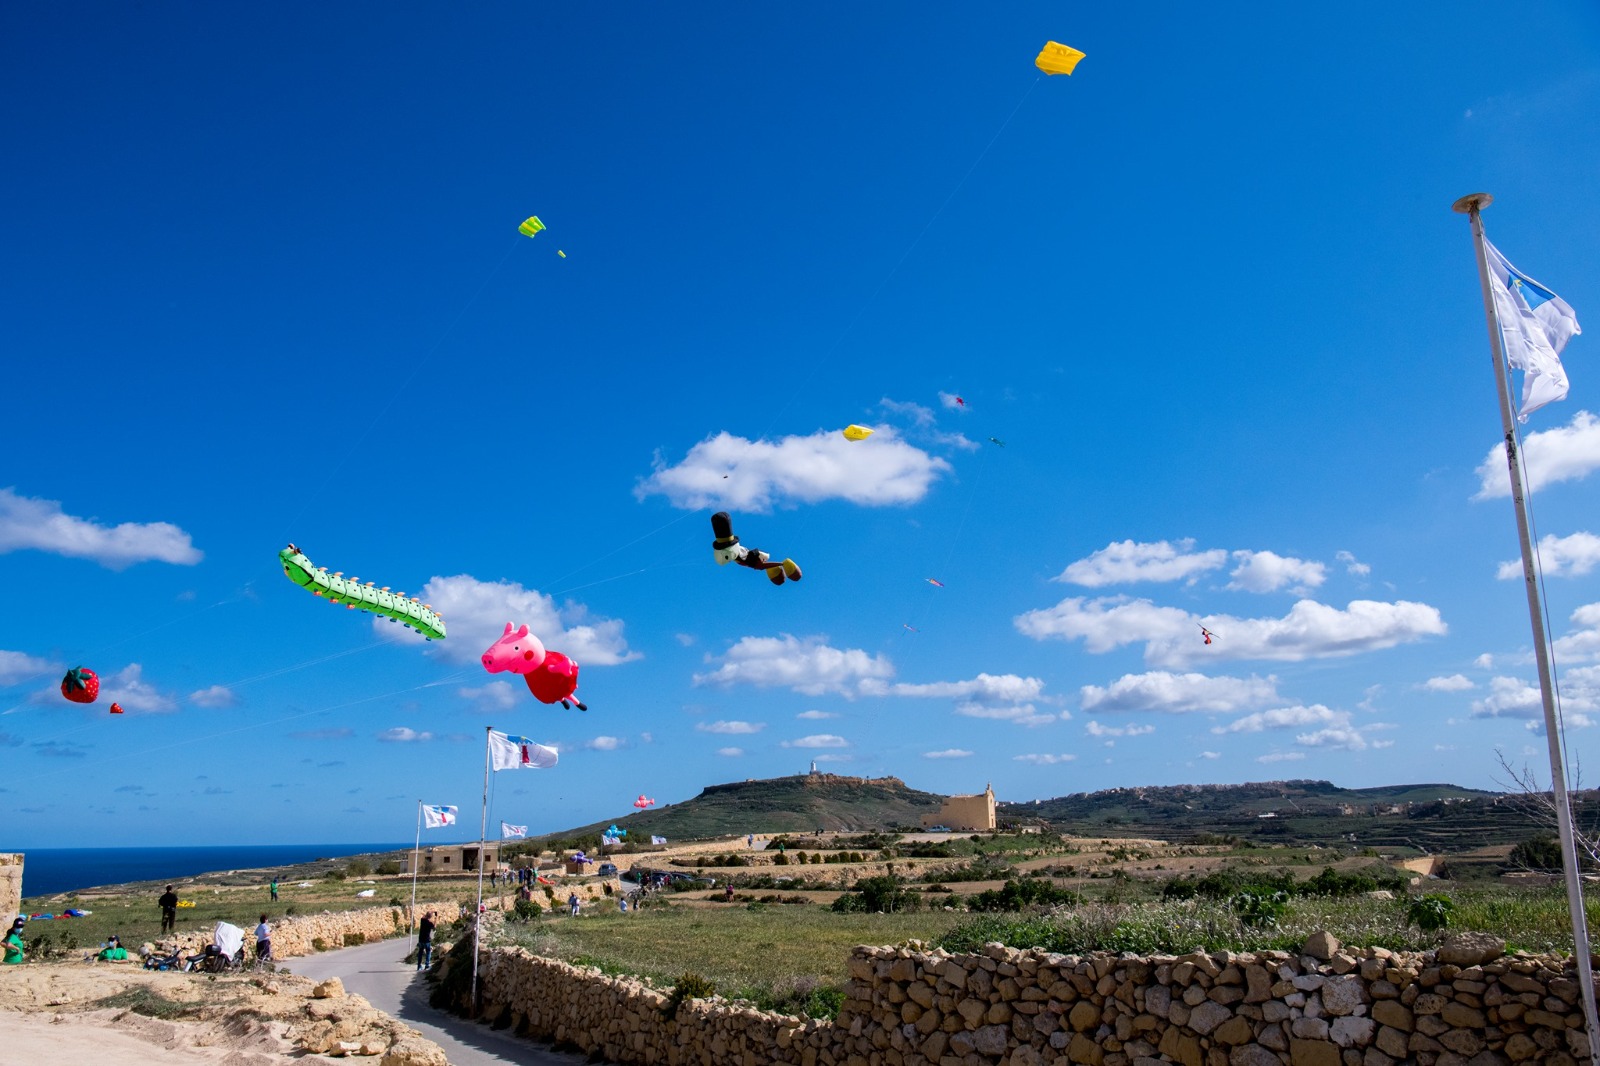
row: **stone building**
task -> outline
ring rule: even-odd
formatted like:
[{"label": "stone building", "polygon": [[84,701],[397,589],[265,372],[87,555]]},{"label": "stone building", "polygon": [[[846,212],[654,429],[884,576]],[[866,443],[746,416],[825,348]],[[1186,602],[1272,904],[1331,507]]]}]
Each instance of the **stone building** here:
[{"label": "stone building", "polygon": [[11,919],[19,913],[22,895],[22,885],[24,857],[23,853],[0,853],[0,913],[8,926]]},{"label": "stone building", "polygon": [[972,831],[993,831],[997,826],[995,797],[991,785],[987,784],[983,794],[948,796],[937,813],[921,816],[921,823],[924,828],[943,826],[953,830]]},{"label": "stone building", "polygon": [[[473,873],[478,872],[480,846],[476,843],[433,846],[421,849],[417,873],[422,876]],[[499,859],[499,843],[486,841],[483,845],[483,869],[485,873],[502,869]],[[408,875],[413,872],[411,865],[415,852],[407,852],[402,862],[402,872]]]}]

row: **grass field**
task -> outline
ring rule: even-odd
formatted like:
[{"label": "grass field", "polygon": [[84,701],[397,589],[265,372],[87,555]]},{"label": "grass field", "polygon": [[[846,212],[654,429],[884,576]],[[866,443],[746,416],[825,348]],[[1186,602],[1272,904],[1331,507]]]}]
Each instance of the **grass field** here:
[{"label": "grass field", "polygon": [[713,980],[721,994],[754,1000],[761,1005],[790,1009],[815,988],[840,988],[846,980],[850,950],[858,944],[896,944],[909,939],[936,940],[962,916],[944,911],[891,914],[837,914],[817,906],[757,906],[706,907],[660,906],[629,914],[605,912],[578,918],[553,917],[505,927],[507,940],[546,956],[597,966],[608,972],[645,976],[666,987],[686,971]]}]

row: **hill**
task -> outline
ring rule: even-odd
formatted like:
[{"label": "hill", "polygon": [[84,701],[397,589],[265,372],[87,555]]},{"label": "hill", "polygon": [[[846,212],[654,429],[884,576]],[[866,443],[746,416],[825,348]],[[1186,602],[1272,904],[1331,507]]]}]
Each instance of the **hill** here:
[{"label": "hill", "polygon": [[[647,840],[653,834],[676,840],[753,833],[806,832],[817,830],[871,830],[918,824],[921,814],[936,812],[946,797],[909,788],[898,777],[862,778],[820,773],[710,785],[692,799],[617,818],[614,823],[628,830],[630,840]],[[573,838],[600,833],[612,822],[604,821],[552,834],[552,838]]]},{"label": "hill", "polygon": [[[1146,835],[1181,840],[1207,835],[1240,837],[1263,843],[1324,844],[1345,841],[1380,848],[1411,849],[1435,854],[1521,841],[1539,829],[1512,796],[1442,784],[1416,784],[1345,790],[1326,781],[1293,780],[1229,785],[1191,785],[1114,789],[1022,804],[1002,804],[1001,820],[1045,819],[1062,832],[1084,835]],[[1600,819],[1600,806],[1593,792],[1573,796],[1581,824],[1593,827]]]}]

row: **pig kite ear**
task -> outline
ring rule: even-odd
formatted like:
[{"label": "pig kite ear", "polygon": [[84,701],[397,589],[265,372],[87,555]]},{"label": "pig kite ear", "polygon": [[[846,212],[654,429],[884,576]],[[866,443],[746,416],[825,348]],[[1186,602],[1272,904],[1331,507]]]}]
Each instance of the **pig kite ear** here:
[{"label": "pig kite ear", "polygon": [[513,624],[507,621],[503,635],[504,636],[510,635],[513,630]]},{"label": "pig kite ear", "polygon": [[[520,639],[528,636],[530,632],[529,627],[524,624],[517,632],[516,636]],[[507,632],[510,633],[510,626],[508,622]]]}]

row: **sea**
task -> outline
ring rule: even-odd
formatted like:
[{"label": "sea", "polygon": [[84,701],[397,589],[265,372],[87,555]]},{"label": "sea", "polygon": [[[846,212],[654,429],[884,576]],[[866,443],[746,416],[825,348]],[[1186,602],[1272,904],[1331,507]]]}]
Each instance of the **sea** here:
[{"label": "sea", "polygon": [[322,859],[411,849],[412,842],[396,843],[298,844],[194,847],[116,847],[24,850],[23,894],[27,898],[137,881],[174,881],[203,873],[293,865]]}]

